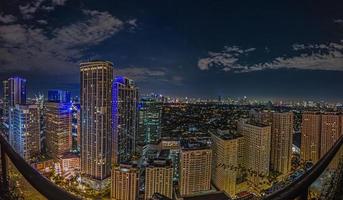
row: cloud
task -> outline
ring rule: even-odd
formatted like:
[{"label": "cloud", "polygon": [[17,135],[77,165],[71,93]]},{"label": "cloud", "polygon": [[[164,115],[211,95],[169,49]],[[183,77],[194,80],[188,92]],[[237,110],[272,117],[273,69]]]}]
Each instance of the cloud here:
[{"label": "cloud", "polygon": [[41,5],[45,0],[35,0],[25,5],[21,5],[20,4],[19,9],[24,19],[30,19],[32,18],[34,13],[38,10]]},{"label": "cloud", "polygon": [[17,21],[17,18],[15,16],[11,15],[0,14],[0,22],[5,24],[12,23]]},{"label": "cloud", "polygon": [[[242,64],[242,55],[256,49],[240,49],[236,47],[225,47],[223,51],[218,53],[209,52],[208,57],[199,59],[198,64],[199,69],[204,70],[208,70],[211,68],[218,68],[224,71],[232,71],[236,73],[243,73],[271,69],[289,68],[307,70],[322,70],[343,71],[343,41],[335,43],[319,44],[295,44],[291,46],[291,56],[286,55],[274,58],[268,61],[259,63],[254,63],[247,65]],[[227,51],[229,49],[235,51]]]},{"label": "cloud", "polygon": [[343,24],[343,19],[335,19],[334,22],[335,23],[339,24]]},{"label": "cloud", "polygon": [[241,56],[246,56],[251,52],[257,50],[254,48],[242,49],[237,46],[230,46],[232,47],[225,46],[223,51],[217,53],[215,52],[209,52],[209,57],[205,58],[202,58],[198,60],[198,65],[199,69],[204,70],[208,70],[212,67],[217,67],[222,68],[226,71],[230,71],[231,69],[235,69],[243,67],[237,63],[237,62]]},{"label": "cloud", "polygon": [[158,69],[153,69],[142,67],[135,67],[131,66],[131,67],[120,69],[117,70],[118,74],[129,77],[129,78],[134,80],[137,81],[142,81],[146,80],[150,78],[154,78],[157,79],[166,75],[166,73],[164,70]]},{"label": "cloud", "polygon": [[[75,22],[69,25],[57,28],[53,28],[48,31],[43,28],[38,28],[28,24],[8,24],[0,26],[0,57],[1,71],[16,69],[17,70],[33,70],[37,69],[44,70],[48,73],[66,73],[78,70],[78,66],[76,63],[80,61],[85,55],[86,50],[90,47],[98,44],[106,40],[125,28],[126,22],[119,19],[104,10],[104,12],[93,10],[84,10],[85,20]],[[39,20],[38,23],[44,24],[48,23],[44,20]],[[33,10],[28,13],[33,13]]]},{"label": "cloud", "polygon": [[18,6],[23,19],[32,19],[37,11],[40,10],[46,11],[50,11],[54,10],[56,6],[63,6],[68,1],[66,0],[33,0],[26,4]]},{"label": "cloud", "polygon": [[68,0],[52,0],[52,3],[55,5],[63,6],[67,1]]}]

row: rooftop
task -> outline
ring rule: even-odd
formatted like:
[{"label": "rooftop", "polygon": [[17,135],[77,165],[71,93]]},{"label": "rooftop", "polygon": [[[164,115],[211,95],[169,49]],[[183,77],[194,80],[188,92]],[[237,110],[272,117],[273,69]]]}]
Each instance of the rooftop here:
[{"label": "rooftop", "polygon": [[212,132],[211,133],[216,136],[222,139],[223,140],[229,140],[236,139],[243,136],[240,134],[235,130],[223,130],[217,129],[219,130],[216,130]]},{"label": "rooftop", "polygon": [[210,144],[209,144],[204,141],[200,141],[193,139],[182,139],[180,142],[182,150],[193,150],[204,149],[208,149],[210,148]]}]

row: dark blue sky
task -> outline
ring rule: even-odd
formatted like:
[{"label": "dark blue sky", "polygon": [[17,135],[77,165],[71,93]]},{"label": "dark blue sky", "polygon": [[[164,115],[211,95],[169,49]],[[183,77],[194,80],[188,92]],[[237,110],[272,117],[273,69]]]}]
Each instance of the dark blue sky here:
[{"label": "dark blue sky", "polygon": [[229,96],[234,97],[245,96],[262,98],[305,98],[329,100],[343,100],[343,1],[255,1],[220,1],[216,0],[200,1],[153,0],[121,1],[116,0],[100,1],[58,0],[41,0],[31,1],[5,0],[0,2],[0,78],[4,79],[12,75],[19,75],[28,79],[30,93],[46,92],[48,88],[59,88],[71,90],[74,94],[78,94],[79,80],[79,62],[91,59],[104,59],[114,62],[117,74],[127,76],[135,80],[143,93],[156,92],[167,95],[201,97]]}]

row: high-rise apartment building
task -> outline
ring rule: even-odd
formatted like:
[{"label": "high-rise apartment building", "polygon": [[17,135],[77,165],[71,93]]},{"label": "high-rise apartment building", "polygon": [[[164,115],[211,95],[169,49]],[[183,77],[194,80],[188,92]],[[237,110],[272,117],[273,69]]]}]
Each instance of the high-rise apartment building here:
[{"label": "high-rise apartment building", "polygon": [[25,160],[29,162],[37,156],[39,155],[40,151],[40,132],[39,115],[39,111],[37,105],[18,105],[18,104],[10,108],[9,115],[9,140],[11,145],[17,153],[21,155]]},{"label": "high-rise apartment building", "polygon": [[292,112],[287,112],[283,113],[272,113],[271,148],[271,169],[280,173],[285,174],[289,173],[291,170],[292,147],[293,139],[293,129],[294,117]]},{"label": "high-rise apartment building", "polygon": [[46,104],[46,135],[47,153],[50,157],[55,158],[61,155],[70,151],[72,146],[72,117],[70,97],[70,93],[66,91],[58,90],[48,90],[48,101]]},{"label": "high-rise apartment building", "polygon": [[179,184],[179,191],[181,196],[188,196],[197,194],[206,191],[210,190],[211,173],[212,155],[212,151],[210,147],[206,144],[194,141],[186,140],[181,141],[180,163],[179,166],[180,173]]},{"label": "high-rise apartment building", "polygon": [[321,117],[320,113],[310,112],[306,112],[302,114],[301,139],[301,159],[304,161],[311,161],[315,163],[319,160],[320,156],[320,148],[321,126]]},{"label": "high-rise apartment building", "polygon": [[152,161],[151,161],[147,167],[145,169],[145,199],[147,200],[151,199],[154,193],[158,193],[163,195],[171,199],[172,199],[173,185],[173,167],[171,163],[171,160],[160,159],[156,159]]},{"label": "high-rise apartment building", "polygon": [[239,124],[239,129],[242,135],[243,135],[244,145],[243,167],[253,172],[253,174],[248,174],[247,179],[254,184],[258,185],[266,179],[263,178],[269,175],[270,153],[271,131],[271,127],[268,125],[266,125],[252,121],[247,121]]},{"label": "high-rise apartment building", "polygon": [[133,81],[127,78],[123,77],[116,77],[116,78],[113,84],[113,104],[112,108],[113,130],[113,162],[118,164],[122,162],[130,161],[136,150],[136,142],[138,135],[138,89],[135,85]]},{"label": "high-rise apartment building", "polygon": [[161,103],[156,101],[157,100],[149,99],[146,98],[141,100],[139,108],[139,135],[141,139],[143,144],[157,143],[160,140],[161,136],[161,125],[162,111],[162,107]]},{"label": "high-rise apartment building", "polygon": [[321,117],[321,128],[320,149],[320,157],[322,157],[329,151],[339,138],[342,134],[342,130],[341,117],[339,114],[335,113],[323,113]]},{"label": "high-rise apartment building", "polygon": [[84,180],[93,180],[92,182],[94,187],[101,187],[108,182],[106,180],[111,174],[111,161],[112,139],[112,128],[111,124],[112,112],[112,94],[113,72],[113,63],[106,61],[93,61],[91,62],[85,62],[80,64],[81,86],[80,90],[81,96],[80,108],[81,112],[81,172],[84,176],[82,177],[88,177]]},{"label": "high-rise apartment building", "polygon": [[227,193],[232,197],[236,195],[236,188],[237,170],[234,169],[238,167],[238,158],[239,140],[243,138],[235,132],[231,132],[230,130],[218,130],[212,133],[211,132],[212,143],[212,149],[213,153],[212,160],[212,182],[218,189]]},{"label": "high-rise apartment building", "polygon": [[119,166],[115,167],[112,170],[111,183],[111,199],[114,200],[137,200],[139,187],[138,185],[139,181],[139,169],[133,165],[129,164],[120,164]]}]

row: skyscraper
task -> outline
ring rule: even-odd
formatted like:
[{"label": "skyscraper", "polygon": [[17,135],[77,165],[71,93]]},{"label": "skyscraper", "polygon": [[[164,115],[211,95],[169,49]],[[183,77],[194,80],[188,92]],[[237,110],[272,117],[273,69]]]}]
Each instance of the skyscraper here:
[{"label": "skyscraper", "polygon": [[9,97],[9,106],[12,107],[16,105],[17,104],[21,105],[25,105],[26,103],[26,93],[27,95],[26,88],[26,79],[25,79],[18,77],[12,77],[8,79],[8,87],[9,93],[8,91]]},{"label": "skyscraper", "polygon": [[141,100],[139,110],[139,132],[140,138],[144,141],[143,144],[155,143],[158,142],[161,137],[161,125],[162,111],[162,107],[161,103],[151,99],[146,98]]},{"label": "skyscraper", "polygon": [[6,126],[8,125],[9,113],[10,106],[11,107],[13,107],[18,104],[21,105],[25,105],[26,103],[26,79],[25,79],[18,77],[12,77],[7,80],[3,81],[3,90],[4,110],[4,114],[5,118],[4,121]]},{"label": "skyscraper", "polygon": [[192,141],[186,140],[181,142],[180,165],[180,173],[179,190],[181,196],[185,196],[194,195],[198,193],[210,190],[211,173],[212,155],[212,151],[208,145],[203,143]]},{"label": "skyscraper", "polygon": [[40,151],[40,134],[39,113],[37,105],[18,105],[18,104],[10,108],[9,117],[10,115],[9,124],[10,124],[9,129],[9,140],[11,145],[15,150],[19,154],[27,161],[30,162],[34,157],[39,155]]},{"label": "skyscraper", "polygon": [[[46,134],[47,154],[53,158],[56,158],[61,155],[70,151],[72,146],[72,118],[70,98],[70,94],[69,92],[60,90],[48,90],[48,101],[46,104]],[[68,98],[68,93],[69,93],[69,97]]]},{"label": "skyscraper", "polygon": [[130,164],[120,164],[120,165],[112,169],[111,186],[111,199],[114,200],[136,200],[138,197],[138,193],[139,169],[136,167]]},{"label": "skyscraper", "polygon": [[9,113],[9,91],[8,80],[4,80],[3,83],[3,121],[4,125],[7,125],[8,121]]},{"label": "skyscraper", "polygon": [[311,161],[315,163],[319,160],[320,154],[320,149],[321,121],[321,117],[320,113],[312,112],[306,112],[302,114],[301,143],[301,159],[304,161]]},{"label": "skyscraper", "polygon": [[151,199],[154,193],[158,193],[163,195],[171,199],[172,199],[173,183],[173,167],[171,163],[171,160],[159,159],[154,159],[145,169],[145,199],[147,200]]},{"label": "skyscraper", "polygon": [[116,78],[113,84],[113,104],[112,108],[113,120],[113,162],[118,164],[119,163],[129,161],[135,152],[136,148],[136,142],[138,135],[138,89],[135,85],[133,81],[127,78],[123,77],[116,77]]},{"label": "skyscraper", "polygon": [[321,135],[320,142],[320,157],[323,157],[331,148],[336,142],[338,140],[342,133],[341,131],[342,127],[341,122],[341,116],[337,113],[323,113],[321,117]]},{"label": "skyscraper", "polygon": [[85,62],[80,64],[81,77],[81,100],[80,104],[81,114],[81,171],[84,176],[88,178],[84,181],[93,180],[92,183],[94,187],[100,187],[109,182],[103,181],[111,175],[111,161],[112,139],[111,116],[112,118],[112,94],[113,72],[113,63],[106,61],[94,61],[90,62]]},{"label": "skyscraper", "polygon": [[234,168],[238,168],[238,156],[239,140],[243,138],[236,133],[234,133],[229,130],[218,130],[210,134],[213,142],[212,147],[213,154],[212,159],[212,182],[219,190],[224,191],[230,195],[231,197],[235,196],[236,192],[236,183],[237,173]]},{"label": "skyscraper", "polygon": [[248,122],[243,122],[238,125],[242,126],[239,129],[243,136],[244,144],[244,156],[243,165],[246,169],[251,170],[254,174],[248,174],[247,179],[251,182],[257,185],[265,179],[262,178],[269,175],[270,152],[271,132],[271,126],[251,121],[246,121]]},{"label": "skyscraper", "polygon": [[293,125],[294,117],[292,112],[287,112],[283,113],[272,113],[272,122],[271,145],[271,166],[272,170],[277,171],[283,174],[288,174],[291,170],[292,145],[293,141]]}]

